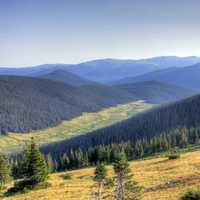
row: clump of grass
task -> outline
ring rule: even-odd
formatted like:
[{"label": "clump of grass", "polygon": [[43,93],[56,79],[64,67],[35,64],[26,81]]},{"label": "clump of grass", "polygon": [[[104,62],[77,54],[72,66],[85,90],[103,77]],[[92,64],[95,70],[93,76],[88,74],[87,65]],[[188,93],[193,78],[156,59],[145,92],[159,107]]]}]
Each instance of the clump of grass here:
[{"label": "clump of grass", "polygon": [[175,149],[171,151],[168,155],[168,159],[171,160],[175,160],[180,158],[180,154],[177,149]]},{"label": "clump of grass", "polygon": [[170,154],[168,157],[169,160],[173,160],[178,159],[180,158],[180,154]]},{"label": "clump of grass", "polygon": [[71,180],[72,178],[73,177],[69,174],[64,174],[66,175],[62,175],[62,178],[65,180]]}]

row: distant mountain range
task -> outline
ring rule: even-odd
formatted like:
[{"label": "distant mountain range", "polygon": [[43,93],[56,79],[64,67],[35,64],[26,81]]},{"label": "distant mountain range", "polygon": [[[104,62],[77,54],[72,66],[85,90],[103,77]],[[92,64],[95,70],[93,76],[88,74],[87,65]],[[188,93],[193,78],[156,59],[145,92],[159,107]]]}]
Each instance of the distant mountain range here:
[{"label": "distant mountain range", "polygon": [[183,67],[195,64],[200,62],[200,57],[182,57],[170,56],[166,57],[162,57],[158,57],[146,59],[134,60],[105,59],[99,60],[95,60],[73,65],[69,64],[47,64],[33,67],[17,68],[0,68],[0,74],[3,75],[34,76],[33,77],[41,76],[56,70],[66,70],[89,80],[90,80],[102,83],[108,83],[112,82],[117,81],[124,78],[137,76],[157,70],[165,69],[171,67]]},{"label": "distant mountain range", "polygon": [[139,76],[128,78],[123,79],[115,82],[114,85],[121,84],[128,84],[133,83],[146,81],[150,81],[154,80],[155,81],[159,81],[176,85],[183,87],[192,89],[200,91],[200,63],[197,64],[191,66],[179,68],[170,68],[162,70],[156,71],[149,73],[144,74]]}]

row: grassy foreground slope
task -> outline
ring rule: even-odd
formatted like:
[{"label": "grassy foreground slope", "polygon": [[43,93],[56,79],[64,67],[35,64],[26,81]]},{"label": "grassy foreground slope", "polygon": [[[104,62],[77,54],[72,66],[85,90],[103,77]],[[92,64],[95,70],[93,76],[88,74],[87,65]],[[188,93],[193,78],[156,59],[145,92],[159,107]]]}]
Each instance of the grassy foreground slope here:
[{"label": "grassy foreground slope", "polygon": [[[195,152],[182,154],[181,158],[176,160],[169,160],[165,157],[150,159],[151,160],[134,161],[130,163],[132,171],[134,174],[135,180],[139,182],[140,185],[144,187],[144,192],[142,200],[178,200],[186,191],[200,187],[200,151]],[[49,181],[52,185],[46,189],[35,190],[25,194],[21,194],[7,198],[3,198],[6,200],[31,200],[35,199],[42,200],[61,200],[65,199],[70,200],[82,200],[91,199],[90,196],[92,189],[93,183],[92,179],[94,168],[89,168],[62,173],[51,174]],[[71,179],[66,181],[63,177],[67,173],[71,175]],[[113,176],[112,168],[108,165],[109,172],[109,176]]]},{"label": "grassy foreground slope", "polygon": [[137,101],[130,103],[116,106],[104,109],[102,111],[94,113],[85,113],[81,116],[68,121],[63,121],[62,123],[55,127],[29,133],[10,133],[6,136],[0,136],[0,152],[9,153],[21,150],[22,146],[33,137],[37,140],[39,144],[43,145],[44,144],[48,144],[53,142],[60,141],[79,135],[87,133],[95,130],[101,128],[108,126],[128,118],[134,115],[139,112],[152,107],[153,106],[142,101]]}]

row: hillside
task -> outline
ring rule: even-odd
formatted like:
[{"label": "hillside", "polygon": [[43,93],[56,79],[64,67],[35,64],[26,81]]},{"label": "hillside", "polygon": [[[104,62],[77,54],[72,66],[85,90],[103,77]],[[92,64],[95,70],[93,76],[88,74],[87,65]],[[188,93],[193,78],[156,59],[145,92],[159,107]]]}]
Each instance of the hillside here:
[{"label": "hillside", "polygon": [[89,89],[82,87],[76,87],[57,82],[44,79],[40,79],[24,77],[6,76],[1,76],[0,79],[0,132],[4,133],[9,132],[29,132],[27,131],[42,129],[56,125],[63,120],[70,119],[79,116],[84,112],[91,112],[99,110],[105,107],[107,107],[121,103],[126,103],[131,101],[134,99],[129,94],[111,87],[103,86],[94,86],[95,94],[89,87]]},{"label": "hillside", "polygon": [[68,67],[70,71],[86,78],[92,80],[103,83],[109,83],[128,77],[133,77],[144,74],[150,72],[171,67],[182,67],[194,64],[200,62],[200,58],[196,57],[187,57],[183,58],[174,56],[166,56],[161,57],[157,57],[144,59],[134,60],[129,60],[109,59],[105,59],[90,61],[83,63],[81,63],[72,67]]},{"label": "hillside", "polygon": [[193,95],[195,92],[191,90],[183,88],[178,86],[160,82],[156,81],[145,81],[147,82],[142,82],[118,85],[117,88],[119,88],[128,92],[135,96],[136,98],[144,100],[151,103],[156,103],[160,104],[161,103],[165,103],[182,99]]},{"label": "hillside", "polygon": [[56,70],[52,72],[39,76],[41,78],[47,79],[60,82],[63,82],[70,85],[75,86],[89,85],[93,85],[97,83],[90,81],[86,79],[76,75],[65,70],[63,70],[59,69],[61,70]]},{"label": "hillside", "polygon": [[147,109],[150,109],[153,105],[140,101],[139,101],[129,103],[102,109],[98,112],[88,113],[84,113],[80,116],[74,118],[70,120],[65,120],[57,126],[41,130],[24,133],[10,133],[5,136],[0,136],[0,152],[7,154],[13,153],[21,151],[25,143],[27,143],[33,136],[37,142],[41,145],[46,145],[55,142],[61,141],[67,139],[93,131],[116,123],[135,115],[139,112],[141,112]]},{"label": "hillside", "polygon": [[145,74],[133,77],[130,76],[126,78],[120,79],[122,80],[113,81],[113,82],[109,84],[111,85],[117,85],[130,84],[139,82],[152,81],[156,81],[157,79],[157,77],[159,77],[170,72],[172,72],[178,70],[178,68],[176,67],[172,67],[164,69],[163,69],[152,71],[154,72],[145,73]]},{"label": "hillside", "polygon": [[[119,143],[131,141],[133,142],[133,147],[135,147],[136,142],[143,139],[147,139],[150,144],[150,140],[157,136],[157,137],[164,133],[166,134],[176,135],[176,132],[181,133],[175,129],[185,127],[189,129],[192,128],[197,128],[197,132],[199,133],[200,119],[199,117],[200,113],[200,94],[183,100],[153,109],[147,111],[139,114],[133,117],[116,124],[109,127],[97,130],[97,131],[68,140],[46,146],[42,149],[46,153],[50,152],[57,156],[63,152],[67,152],[71,148],[77,149],[78,148],[86,149],[86,150],[90,147],[103,144],[106,145],[114,143]],[[175,146],[178,145],[178,140],[177,138]]]},{"label": "hillside", "polygon": [[[185,98],[186,97],[191,96],[196,93],[195,92],[191,90],[181,87],[170,84],[160,82],[156,81],[145,81],[147,82],[143,82],[131,84],[125,84],[119,85],[115,87],[118,91],[125,92],[133,97],[133,99],[140,100],[144,100],[150,103],[160,104],[174,101]],[[42,76],[40,77],[43,78],[53,80],[66,83],[71,85],[78,86],[84,86],[85,91],[89,90],[90,92],[97,93],[96,90],[97,86],[99,88],[98,92],[104,94],[106,94],[105,86],[102,85],[95,82],[89,81],[83,78],[66,71],[62,70],[57,70],[55,71],[50,73]]]},{"label": "hillside", "polygon": [[145,81],[150,81],[152,80],[159,81],[171,84],[178,85],[183,87],[190,88],[196,90],[200,90],[200,64],[196,64],[191,66],[180,68],[175,68],[148,73],[145,74],[140,76],[124,79],[117,82],[114,84],[124,84]]},{"label": "hillside", "polygon": [[[131,169],[134,175],[133,177],[140,185],[144,187],[144,191],[142,200],[178,200],[186,192],[192,189],[196,189],[200,187],[200,177],[199,173],[200,167],[200,153],[198,150],[197,152],[187,153],[182,155],[180,159],[174,160],[169,160],[164,157],[147,160],[135,161],[130,163]],[[87,169],[75,170],[62,173],[58,173],[50,175],[49,182],[52,185],[46,189],[42,189],[26,192],[28,193],[20,194],[10,197],[5,197],[4,200],[27,200],[31,199],[46,200],[61,200],[65,199],[76,200],[85,200],[89,198],[94,189],[93,190],[94,183],[92,179],[94,171],[94,168],[85,168]],[[108,173],[110,177],[113,176],[112,168],[108,166],[109,173]],[[66,174],[70,174],[71,178],[67,180],[64,178]]]},{"label": "hillside", "polygon": [[103,60],[98,60],[90,61],[73,66],[68,68],[69,71],[73,73],[88,79],[102,83],[108,83],[112,81],[122,79],[120,78],[126,77],[131,75],[134,76],[142,74],[156,70],[158,67],[153,64],[145,63],[134,60],[127,60],[107,59],[101,59]]}]

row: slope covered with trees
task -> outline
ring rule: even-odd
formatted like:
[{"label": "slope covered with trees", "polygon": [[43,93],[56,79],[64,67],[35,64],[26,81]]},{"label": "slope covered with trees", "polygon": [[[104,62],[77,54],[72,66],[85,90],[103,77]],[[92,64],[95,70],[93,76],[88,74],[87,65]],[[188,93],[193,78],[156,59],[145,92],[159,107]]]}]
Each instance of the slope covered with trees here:
[{"label": "slope covered with trees", "polygon": [[126,78],[115,82],[114,84],[128,84],[138,82],[149,81],[153,80],[162,82],[176,85],[192,89],[196,90],[200,90],[200,64],[198,63],[194,65],[181,68],[172,68],[156,71],[133,77]]},{"label": "slope covered with trees", "polygon": [[144,82],[133,83],[128,84],[124,84],[116,86],[116,87],[126,91],[130,93],[136,97],[136,98],[146,100],[147,102],[156,103],[161,104],[159,103],[164,103],[168,102],[182,99],[193,95],[195,92],[189,89],[188,89],[174,85],[160,82],[156,81],[146,81]]},{"label": "slope covered with trees", "polygon": [[39,76],[41,78],[52,80],[60,82],[63,82],[67,84],[75,86],[88,85],[92,85],[96,84],[95,82],[91,81],[88,80],[79,76],[69,72],[65,70],[63,70],[59,69],[61,70],[56,70],[50,73],[49,73]]},{"label": "slope covered with trees", "polygon": [[[172,104],[171,104],[147,111],[125,121],[103,129],[65,141],[45,146],[42,150],[46,153],[51,153],[58,161],[61,160],[63,155],[67,156],[70,161],[68,167],[75,167],[94,163],[104,159],[107,162],[112,162],[113,156],[116,149],[123,148],[127,154],[129,159],[141,158],[142,156],[157,152],[168,150],[173,147],[173,148],[177,147],[184,148],[189,144],[197,144],[200,137],[200,95],[198,95]],[[77,158],[81,157],[81,161]]]},{"label": "slope covered with trees", "polygon": [[41,129],[55,125],[65,119],[70,119],[80,115],[84,112],[91,112],[99,110],[104,107],[108,107],[116,104],[128,102],[133,100],[132,96],[127,93],[111,87],[103,86],[91,86],[91,88],[77,87],[71,86],[66,84],[48,80],[24,77],[6,76],[1,76],[0,79],[0,133],[15,132],[28,132],[28,131]]},{"label": "slope covered with trees", "polygon": [[[147,81],[143,82],[128,84],[124,84],[115,86],[115,88],[119,91],[129,93],[129,95],[133,97],[136,100],[143,100],[151,103],[155,103],[158,104],[170,102],[182,99],[191,96],[196,93],[195,92],[195,91],[178,86],[170,84],[160,82],[156,81]],[[98,93],[106,94],[105,85],[100,84],[92,81],[90,81],[78,76],[64,70],[57,70],[55,71],[50,73],[42,76],[40,77],[43,78],[48,79],[65,83],[76,86],[84,86],[84,91],[89,91],[97,94],[96,95],[100,94]],[[96,88],[98,88],[97,92]]]}]

